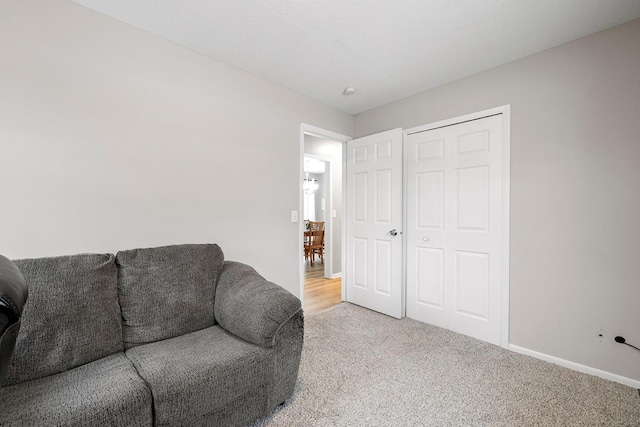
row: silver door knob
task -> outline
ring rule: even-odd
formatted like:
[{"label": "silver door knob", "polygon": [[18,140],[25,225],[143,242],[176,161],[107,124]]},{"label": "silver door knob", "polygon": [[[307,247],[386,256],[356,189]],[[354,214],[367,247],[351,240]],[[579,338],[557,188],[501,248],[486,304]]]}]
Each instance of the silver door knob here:
[{"label": "silver door knob", "polygon": [[393,229],[389,231],[389,234],[392,236],[397,236],[398,233],[396,229]]},{"label": "silver door knob", "polygon": [[424,237],[421,239],[425,242],[428,242],[430,240],[429,237]]}]

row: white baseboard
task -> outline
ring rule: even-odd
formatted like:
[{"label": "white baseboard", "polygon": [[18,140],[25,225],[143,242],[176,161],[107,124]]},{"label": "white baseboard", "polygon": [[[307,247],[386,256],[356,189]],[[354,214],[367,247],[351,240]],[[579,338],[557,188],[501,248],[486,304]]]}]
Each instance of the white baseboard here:
[{"label": "white baseboard", "polygon": [[592,375],[638,389],[640,389],[640,381],[625,377],[605,371],[549,355],[515,345],[509,343],[509,350],[526,355],[555,364],[577,371]]},{"label": "white baseboard", "polygon": [[340,278],[342,277],[341,273],[336,273],[334,274],[333,274],[331,278],[333,279]]}]

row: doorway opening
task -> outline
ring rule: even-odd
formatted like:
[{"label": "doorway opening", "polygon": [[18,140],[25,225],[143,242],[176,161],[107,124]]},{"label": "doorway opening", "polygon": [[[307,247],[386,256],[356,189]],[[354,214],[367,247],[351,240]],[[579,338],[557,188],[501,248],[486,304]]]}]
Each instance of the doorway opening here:
[{"label": "doorway opening", "polygon": [[[300,245],[300,296],[305,312],[309,314],[329,308],[344,300],[344,294],[342,282],[343,250],[343,229],[342,225],[343,207],[343,146],[349,137],[303,124],[301,128],[301,148],[300,209],[301,215],[299,239]],[[325,230],[320,247],[312,250],[304,244],[309,242],[311,233],[308,228],[311,221]]]}]

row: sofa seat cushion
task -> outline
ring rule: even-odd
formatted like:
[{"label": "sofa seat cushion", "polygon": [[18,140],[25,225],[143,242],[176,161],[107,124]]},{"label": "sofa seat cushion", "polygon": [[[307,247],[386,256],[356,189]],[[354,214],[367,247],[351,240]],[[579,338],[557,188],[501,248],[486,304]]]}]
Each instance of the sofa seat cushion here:
[{"label": "sofa seat cushion", "polygon": [[123,351],[121,317],[117,289],[117,270],[114,254],[82,254],[69,256],[18,260],[14,262],[23,275],[28,287],[29,297],[22,314],[21,325],[12,360],[3,387],[59,373],[115,353]]},{"label": "sofa seat cushion", "polygon": [[151,426],[153,421],[151,394],[144,382],[137,374],[131,362],[120,352],[107,357],[55,375],[6,387],[0,388],[0,426],[50,425],[83,426]]},{"label": "sofa seat cushion", "polygon": [[224,255],[219,246],[214,244],[185,244],[151,248],[119,251],[115,257],[118,268],[118,289],[122,315],[124,344],[127,349],[137,345],[145,344],[178,336],[214,325],[215,321],[213,310],[217,279],[224,262]]},{"label": "sofa seat cushion", "polygon": [[[131,360],[152,391],[156,425],[198,425],[209,417],[240,401],[247,402],[246,396],[253,396],[245,407],[239,409],[241,413],[235,415],[235,419],[248,421],[267,413],[269,389],[272,385],[273,365],[273,351],[246,342],[230,334],[217,325],[202,330],[167,340],[127,349],[126,354]],[[247,417],[242,417],[242,410],[246,412]]]}]

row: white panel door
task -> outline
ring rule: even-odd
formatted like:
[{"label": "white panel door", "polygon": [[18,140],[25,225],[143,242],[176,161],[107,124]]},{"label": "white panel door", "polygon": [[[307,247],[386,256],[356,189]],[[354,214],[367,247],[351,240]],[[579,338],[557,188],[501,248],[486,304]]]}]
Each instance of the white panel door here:
[{"label": "white panel door", "polygon": [[349,141],[346,145],[346,200],[347,204],[346,219],[346,283],[347,301],[398,318],[402,318],[402,240],[400,234],[402,223],[402,129],[396,129]]},{"label": "white panel door", "polygon": [[499,345],[501,336],[501,289],[502,115],[488,117],[408,135],[406,140],[407,170],[407,316]]}]

